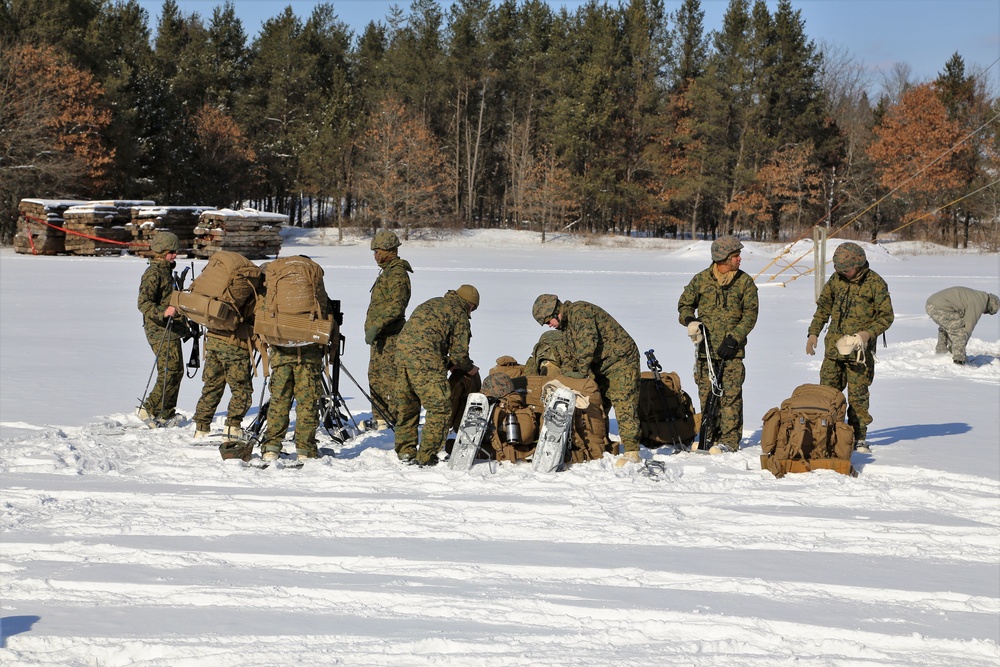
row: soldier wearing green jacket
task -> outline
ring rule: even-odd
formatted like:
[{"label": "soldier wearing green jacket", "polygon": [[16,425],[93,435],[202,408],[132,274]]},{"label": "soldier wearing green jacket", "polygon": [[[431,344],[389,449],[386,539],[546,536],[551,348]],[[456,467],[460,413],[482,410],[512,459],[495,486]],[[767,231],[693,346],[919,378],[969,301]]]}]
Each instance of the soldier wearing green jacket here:
[{"label": "soldier wearing green jacket", "polygon": [[176,417],[176,407],[181,381],[184,376],[181,342],[182,338],[189,330],[187,323],[169,302],[174,289],[173,269],[180,246],[178,237],[170,232],[160,231],[151,240],[151,249],[154,254],[140,281],[137,305],[143,317],[143,327],[147,341],[156,356],[157,377],[154,387],[135,414],[154,427],[172,425]]},{"label": "soldier wearing green jacket", "polygon": [[951,353],[953,362],[960,365],[967,362],[966,346],[976,325],[983,314],[996,315],[1000,306],[1000,299],[997,295],[965,287],[955,286],[935,293],[928,298],[925,307],[927,313],[938,326],[938,333],[935,354]]},{"label": "soldier wearing green jacket", "polygon": [[[422,467],[435,465],[448,433],[451,414],[450,388],[448,381],[448,371],[475,374],[478,370],[469,357],[469,346],[471,337],[470,316],[480,303],[479,291],[473,286],[464,284],[456,290],[450,290],[442,297],[432,298],[416,308],[404,325],[397,339],[396,352],[397,376],[393,398],[396,411],[395,450],[401,462],[414,462]],[[426,410],[425,424],[418,443],[418,425],[421,406]]]},{"label": "soldier wearing green jacket", "polygon": [[409,274],[413,272],[411,265],[405,260],[398,257],[398,249],[401,244],[396,234],[389,230],[379,230],[374,236],[370,246],[380,271],[371,290],[371,297],[365,321],[365,341],[370,347],[370,361],[368,369],[369,384],[373,401],[372,413],[379,428],[385,428],[389,419],[395,420],[395,408],[393,398],[393,386],[397,375],[395,359],[396,340],[405,322],[405,312],[411,296],[411,286]]},{"label": "soldier wearing green jacket", "polygon": [[612,316],[600,307],[584,301],[562,301],[554,294],[543,294],[536,298],[532,308],[532,316],[539,324],[563,331],[570,366],[562,369],[563,374],[570,377],[592,376],[600,390],[606,414],[614,406],[624,455],[616,464],[620,466],[627,462],[639,462],[639,434],[638,402],[640,373],[638,347],[632,338]]},{"label": "soldier wearing green jacket", "polygon": [[757,321],[759,308],[758,291],[752,278],[740,269],[742,243],[734,236],[724,236],[714,241],[711,247],[712,265],[694,276],[683,291],[678,302],[679,321],[688,328],[689,335],[697,346],[695,376],[699,391],[700,405],[704,408],[711,390],[711,363],[723,393],[719,398],[719,415],[716,441],[710,452],[737,451],[742,437],[743,417],[743,399],[742,388],[745,378],[744,358],[747,340]]},{"label": "soldier wearing green jacket", "polygon": [[[820,333],[825,325],[829,324],[824,341],[824,357],[820,371],[820,383],[843,391],[846,385],[848,391],[848,422],[854,429],[856,451],[871,452],[866,441],[867,427],[873,421],[869,411],[870,386],[874,378],[874,354],[877,337],[888,329],[895,319],[888,287],[885,281],[869,267],[864,250],[856,243],[846,242],[839,245],[834,253],[833,262],[836,273],[826,283],[817,302],[817,307],[808,330],[806,353],[814,356]],[[856,336],[858,353],[842,354],[838,347],[843,338]]]},{"label": "soldier wearing green jacket", "polygon": [[556,329],[543,332],[524,365],[524,374],[529,375],[555,375],[563,370],[570,371],[574,370],[573,366],[572,351],[568,348],[565,332]]}]

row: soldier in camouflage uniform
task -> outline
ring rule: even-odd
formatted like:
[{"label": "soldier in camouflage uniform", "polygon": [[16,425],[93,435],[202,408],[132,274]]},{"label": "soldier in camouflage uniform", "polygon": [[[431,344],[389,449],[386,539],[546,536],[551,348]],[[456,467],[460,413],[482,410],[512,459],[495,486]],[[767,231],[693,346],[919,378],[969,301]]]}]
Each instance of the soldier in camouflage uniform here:
[{"label": "soldier in camouflage uniform", "polygon": [[161,231],[156,234],[151,243],[151,249],[154,254],[141,279],[137,305],[143,316],[143,326],[147,340],[156,357],[157,375],[155,385],[135,414],[153,426],[171,426],[176,416],[176,407],[181,381],[184,376],[184,363],[182,358],[181,339],[189,333],[189,326],[169,303],[174,287],[173,269],[180,246],[178,237],[171,232]]},{"label": "soldier in camouflage uniform", "polygon": [[563,331],[557,330],[550,330],[543,333],[534,347],[531,354],[525,363],[524,370],[525,375],[543,375],[556,374],[563,369],[574,371],[573,365],[572,352],[567,346],[566,337]]},{"label": "soldier in camouflage uniform", "polygon": [[743,417],[743,399],[742,388],[745,378],[744,356],[747,338],[757,322],[759,305],[757,288],[752,278],[740,269],[742,244],[736,237],[726,236],[715,240],[711,247],[712,265],[694,276],[685,288],[678,302],[679,322],[688,327],[689,334],[697,346],[695,376],[702,408],[706,405],[711,387],[709,356],[702,338],[707,330],[707,347],[718,370],[716,379],[723,391],[719,399],[719,415],[716,441],[710,452],[737,451],[742,437]]},{"label": "soldier in camouflage uniform", "polygon": [[593,377],[601,393],[606,415],[614,407],[625,455],[615,463],[620,466],[628,462],[639,462],[639,433],[638,403],[640,373],[638,348],[633,339],[613,317],[600,307],[584,301],[560,301],[556,295],[544,294],[536,298],[532,308],[533,318],[540,324],[562,331],[565,339],[570,365],[561,369],[564,376],[574,378]]},{"label": "soldier in camouflage uniform", "polygon": [[326,350],[318,344],[308,344],[303,346],[289,347],[269,345],[270,385],[270,400],[267,416],[267,426],[261,442],[262,457],[264,461],[273,461],[278,459],[282,450],[282,442],[290,424],[289,414],[294,400],[296,407],[296,423],[294,437],[296,452],[299,459],[318,458],[316,432],[319,426],[319,406],[323,393],[321,377]]},{"label": "soldier in camouflage uniform", "polygon": [[214,414],[228,383],[231,393],[227,414],[224,435],[229,438],[238,438],[242,433],[242,421],[252,403],[252,378],[253,366],[251,358],[252,350],[251,339],[253,324],[252,319],[254,300],[250,299],[243,308],[251,316],[239,324],[235,332],[228,332],[208,330],[205,339],[205,364],[202,372],[203,386],[202,393],[195,410],[194,419],[196,425],[195,440],[208,435]]},{"label": "soldier in camouflage uniform", "polygon": [[393,388],[397,374],[395,362],[396,339],[405,322],[405,313],[411,294],[409,273],[413,272],[411,265],[405,260],[398,257],[398,248],[401,244],[396,234],[388,230],[378,230],[370,245],[380,272],[371,290],[371,297],[365,321],[365,341],[370,347],[370,361],[368,369],[368,377],[372,398],[378,405],[372,405],[372,412],[379,428],[385,428],[387,419],[395,420],[395,408],[393,404]]},{"label": "soldier in camouflage uniform", "polygon": [[[472,285],[463,285],[456,290],[449,291],[442,297],[432,298],[416,308],[398,336],[396,351],[397,378],[394,395],[397,418],[395,432],[397,457],[404,462],[414,462],[423,467],[435,465],[448,433],[451,414],[450,390],[448,380],[448,370],[472,375],[479,371],[468,356],[471,336],[470,315],[479,305],[479,292]],[[425,422],[418,446],[418,424],[421,405],[426,409]]]},{"label": "soldier in camouflage uniform", "polygon": [[[808,329],[806,353],[814,356],[819,334],[825,325],[829,325],[824,341],[825,354],[820,371],[820,383],[842,391],[848,389],[848,423],[853,426],[855,434],[855,447],[858,451],[871,452],[866,442],[867,427],[873,421],[869,411],[869,389],[874,377],[874,354],[877,337],[888,329],[894,321],[893,309],[887,284],[877,273],[870,269],[863,249],[856,243],[846,242],[839,245],[834,253],[833,262],[836,273],[826,282],[817,302],[817,308]],[[837,343],[843,336],[859,336],[863,349],[860,362],[853,354],[845,355],[838,352]]]},{"label": "soldier in camouflage uniform", "polygon": [[928,298],[925,307],[927,313],[938,326],[938,334],[935,354],[946,354],[950,352],[954,363],[961,365],[967,363],[966,346],[976,325],[983,314],[996,315],[1000,306],[1000,299],[997,295],[965,287],[955,286],[935,293]]}]

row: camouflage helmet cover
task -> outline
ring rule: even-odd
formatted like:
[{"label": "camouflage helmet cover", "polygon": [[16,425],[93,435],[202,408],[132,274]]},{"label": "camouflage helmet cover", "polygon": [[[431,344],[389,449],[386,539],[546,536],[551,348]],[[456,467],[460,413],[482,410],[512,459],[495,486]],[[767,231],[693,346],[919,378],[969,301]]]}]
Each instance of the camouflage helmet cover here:
[{"label": "camouflage helmet cover", "polygon": [[401,243],[398,237],[393,231],[385,229],[380,229],[374,235],[370,244],[371,251],[380,250],[389,251],[394,250],[400,247]]},{"label": "camouflage helmet cover", "polygon": [[860,245],[852,242],[846,242],[839,245],[835,251],[833,257],[833,261],[834,267],[837,272],[844,273],[854,269],[863,267],[867,262],[865,251]]},{"label": "camouflage helmet cover", "polygon": [[987,305],[985,311],[986,314],[995,315],[1000,311],[1000,296],[990,293],[988,297]]},{"label": "camouflage helmet cover", "polygon": [[713,262],[720,262],[724,261],[734,254],[738,253],[744,246],[735,236],[724,236],[717,239],[712,243],[711,250],[711,258]]},{"label": "camouflage helmet cover", "polygon": [[179,239],[174,233],[166,231],[159,231],[153,238],[150,244],[150,248],[155,254],[159,255],[179,252],[180,246]]},{"label": "camouflage helmet cover", "polygon": [[494,372],[487,376],[482,383],[482,393],[491,398],[498,399],[508,395],[516,391],[513,383],[509,375],[499,372]]},{"label": "camouflage helmet cover", "polygon": [[552,318],[557,316],[561,303],[557,296],[552,294],[542,294],[536,298],[532,307],[532,317],[541,325],[546,325]]},{"label": "camouflage helmet cover", "polygon": [[464,284],[456,290],[457,294],[467,302],[473,306],[473,310],[477,309],[480,303],[480,295],[478,290],[473,285]]}]

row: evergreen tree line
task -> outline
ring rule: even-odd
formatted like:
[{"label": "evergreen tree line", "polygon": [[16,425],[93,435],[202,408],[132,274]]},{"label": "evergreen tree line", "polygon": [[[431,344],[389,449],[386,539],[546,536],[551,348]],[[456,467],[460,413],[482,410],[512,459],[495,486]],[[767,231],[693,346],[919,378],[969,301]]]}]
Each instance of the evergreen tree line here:
[{"label": "evergreen tree line", "polygon": [[552,9],[544,0],[457,0],[446,9],[434,0],[415,0],[355,35],[328,4],[318,4],[304,21],[286,7],[249,40],[230,0],[214,8],[210,17],[182,14],[174,0],[165,0],[154,33],[146,12],[133,0],[0,0],[0,238],[11,241],[19,198],[153,199],[160,204],[247,206],[288,214],[294,224],[312,226],[505,227],[597,233],[704,236],[738,233],[760,240],[788,240],[821,222],[847,236],[871,239],[890,231],[958,244],[983,241],[996,248],[1000,206],[998,100],[956,52],[933,83],[912,84],[904,65],[887,78],[883,97],[871,103],[869,73],[846,54],[815,46],[791,1],[781,0],[771,12],[763,0],[730,0],[720,28],[707,33],[699,0],[687,0],[670,14],[661,0],[624,0],[615,6],[592,0],[574,10]]}]

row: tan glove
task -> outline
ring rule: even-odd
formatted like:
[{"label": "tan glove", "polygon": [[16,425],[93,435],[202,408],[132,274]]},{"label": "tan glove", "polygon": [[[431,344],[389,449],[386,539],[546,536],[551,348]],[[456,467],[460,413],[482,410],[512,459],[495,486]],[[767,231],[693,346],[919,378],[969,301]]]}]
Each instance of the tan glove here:
[{"label": "tan glove", "polygon": [[810,335],[807,340],[806,351],[807,355],[815,355],[815,352],[818,341],[818,337],[815,335]]},{"label": "tan glove", "polygon": [[616,460],[614,464],[616,468],[621,468],[630,462],[637,464],[641,463],[641,459],[638,451],[627,451],[621,457]]},{"label": "tan glove", "polygon": [[694,345],[699,345],[703,340],[703,335],[701,329],[701,323],[697,321],[693,321],[687,325],[688,334]]},{"label": "tan glove", "polygon": [[861,339],[861,340],[864,347],[866,348],[872,336],[866,331],[860,331],[855,334]]}]

